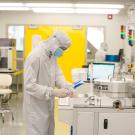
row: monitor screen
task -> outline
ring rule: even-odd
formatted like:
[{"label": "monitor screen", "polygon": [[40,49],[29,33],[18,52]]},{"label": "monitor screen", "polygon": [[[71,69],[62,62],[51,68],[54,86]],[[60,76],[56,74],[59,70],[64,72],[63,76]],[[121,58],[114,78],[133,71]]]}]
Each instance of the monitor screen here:
[{"label": "monitor screen", "polygon": [[[115,66],[115,64],[111,63],[93,63],[93,68],[91,68],[91,63],[89,66],[88,75],[87,79],[88,77],[88,80],[95,79],[106,79],[110,76],[111,77],[113,77]],[[91,74],[92,72],[93,70],[93,75]]]}]

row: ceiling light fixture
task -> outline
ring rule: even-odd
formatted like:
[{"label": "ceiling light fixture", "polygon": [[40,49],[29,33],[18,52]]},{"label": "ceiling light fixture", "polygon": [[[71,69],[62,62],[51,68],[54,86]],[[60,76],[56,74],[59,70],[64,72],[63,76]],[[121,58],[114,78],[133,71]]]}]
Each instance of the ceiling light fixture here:
[{"label": "ceiling light fixture", "polygon": [[33,12],[40,13],[74,13],[74,9],[72,8],[32,8]]},{"label": "ceiling light fixture", "polygon": [[0,3],[0,10],[4,10],[5,11],[9,10],[14,11],[14,10],[17,11],[17,10],[19,11],[23,10],[22,11],[32,10],[33,12],[40,13],[70,13],[87,14],[117,14],[119,13],[120,9],[124,8],[124,5],[118,4],[80,4],[64,3]]},{"label": "ceiling light fixture", "polygon": [[76,13],[85,14],[118,14],[120,10],[118,9],[86,9],[82,8],[84,9],[79,8],[81,9],[76,9]]},{"label": "ceiling light fixture", "polygon": [[120,10],[120,9],[124,8],[124,5],[118,4],[75,4],[65,3],[61,3],[57,4],[59,3],[54,4],[53,2],[53,4],[49,3],[27,3],[26,5],[27,7],[31,7],[33,11],[33,12],[42,13],[70,13],[91,14],[118,14]]},{"label": "ceiling light fixture", "polygon": [[63,8],[66,7],[64,8],[69,7],[73,7],[73,4],[69,3],[26,3],[25,6],[35,8],[33,7],[37,7],[40,8],[41,6],[41,8],[44,7],[50,8],[52,7],[56,8],[54,7],[58,8],[57,7]]},{"label": "ceiling light fixture", "polygon": [[88,9],[80,8],[76,9],[70,8],[32,8],[33,12],[38,13],[71,13],[86,14],[118,14],[120,10],[118,9]]},{"label": "ceiling light fixture", "polygon": [[0,7],[21,7],[25,5],[22,3],[0,3]]},{"label": "ceiling light fixture", "polygon": [[124,8],[124,5],[118,4],[75,4],[75,7],[80,8],[97,8],[95,9],[100,8],[101,10],[101,8],[105,9],[103,8],[108,9],[120,9]]},{"label": "ceiling light fixture", "polygon": [[0,7],[0,10],[3,11],[26,11],[31,10],[29,8],[25,7]]}]

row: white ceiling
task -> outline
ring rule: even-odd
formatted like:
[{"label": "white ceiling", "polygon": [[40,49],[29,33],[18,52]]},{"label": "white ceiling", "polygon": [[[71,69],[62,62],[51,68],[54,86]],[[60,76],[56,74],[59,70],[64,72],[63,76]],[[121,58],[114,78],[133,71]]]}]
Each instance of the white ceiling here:
[{"label": "white ceiling", "polygon": [[120,3],[127,4],[125,3],[135,2],[135,0],[5,0],[7,1],[3,0],[0,0],[0,2],[28,2],[26,3],[31,2],[38,2],[36,3],[42,2],[47,3],[45,2],[51,3],[53,2],[58,3],[56,2],[67,3],[65,2],[69,3],[67,2],[72,3]]}]

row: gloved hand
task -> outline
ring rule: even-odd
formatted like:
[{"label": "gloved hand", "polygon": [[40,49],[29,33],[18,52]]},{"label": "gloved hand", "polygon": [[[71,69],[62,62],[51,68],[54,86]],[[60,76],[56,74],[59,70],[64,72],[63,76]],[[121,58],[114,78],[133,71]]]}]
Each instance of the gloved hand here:
[{"label": "gloved hand", "polygon": [[67,97],[69,94],[68,95],[68,90],[63,88],[64,89],[54,89],[52,93],[54,96],[61,98]]},{"label": "gloved hand", "polygon": [[74,86],[70,86],[66,89],[68,89],[68,97],[73,98],[77,96],[77,92],[76,91],[73,87]]}]

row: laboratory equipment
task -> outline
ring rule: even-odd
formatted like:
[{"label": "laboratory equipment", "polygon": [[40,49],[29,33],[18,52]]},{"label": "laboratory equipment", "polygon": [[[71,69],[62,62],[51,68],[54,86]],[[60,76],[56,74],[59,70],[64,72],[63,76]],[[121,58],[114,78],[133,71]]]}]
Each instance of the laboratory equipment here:
[{"label": "laboratory equipment", "polygon": [[109,54],[105,56],[105,61],[112,62],[119,62],[119,56],[117,55],[109,55]]},{"label": "laboratory equipment", "polygon": [[[125,62],[124,56],[124,52],[123,49],[120,49],[119,54],[120,61],[119,65],[119,69],[117,74],[114,74],[114,69],[109,67],[106,67],[106,69],[98,68],[98,71],[96,68],[96,79],[94,79],[94,85],[93,83],[94,89],[95,101],[95,105],[102,106],[106,106],[117,107],[117,104],[119,104],[119,107],[124,106],[131,106],[133,105],[132,101],[134,101],[130,98],[132,98],[131,89],[132,89],[133,79],[126,79],[123,74],[121,70],[122,70],[124,62]],[[94,67],[93,69],[93,75],[94,73]],[[108,70],[109,72],[111,74],[108,74]],[[106,74],[106,78],[104,76],[105,76]],[[101,77],[97,77],[100,76],[102,76]],[[101,100],[100,101],[100,102],[97,101]],[[110,69],[112,70],[109,70]]]},{"label": "laboratory equipment", "polygon": [[72,78],[73,82],[76,82],[82,80],[83,81],[87,81],[88,69],[88,67],[84,67],[82,68],[73,68],[72,71]]},{"label": "laboratory equipment", "polygon": [[114,73],[115,65],[114,63],[94,63],[89,65],[89,68],[88,73],[89,71],[88,76],[88,80],[101,79],[107,79],[108,77],[112,77]]},{"label": "laboratory equipment", "polygon": [[[83,135],[81,134],[90,135],[109,135],[107,134],[116,135],[128,135],[126,134],[134,135],[135,131],[135,129],[133,125],[135,124],[135,109],[133,106],[133,102],[131,91],[133,84],[133,79],[128,79],[123,76],[120,78],[116,75],[106,78],[102,77],[98,79],[94,79],[93,88],[93,95],[88,95],[88,97],[84,98],[79,98],[70,100],[70,104],[65,107],[60,106],[59,109],[59,113],[60,120],[70,125],[72,125],[73,129],[73,135]],[[92,64],[91,67],[91,73],[93,70],[93,77],[94,75],[94,64]],[[100,68],[99,76],[101,76],[102,71]],[[125,129],[119,127],[120,124]],[[127,125],[131,124],[131,126]]]},{"label": "laboratory equipment", "polygon": [[[89,87],[93,94],[89,93],[88,92],[88,97],[83,98],[79,98],[70,100],[69,105],[70,106],[62,107],[62,105],[59,109],[60,115],[60,120],[70,125],[72,125],[73,129],[73,135],[83,135],[81,134],[90,135],[109,135],[107,134],[116,135],[128,135],[126,134],[134,135],[135,131],[135,129],[133,125],[135,124],[135,109],[133,106],[133,95],[135,95],[135,93],[133,89],[135,89],[135,84],[133,78],[134,77],[128,78],[127,78],[125,74],[121,71],[123,67],[123,65],[125,61],[123,53],[123,50],[120,50],[119,59],[120,57],[120,63],[114,64],[116,63],[91,63],[89,66],[89,78],[90,80]],[[115,74],[115,65],[119,64],[119,70]],[[67,117],[65,117],[65,113]],[[130,124],[131,126],[128,125]]]},{"label": "laboratory equipment", "polygon": [[16,50],[15,46],[16,48],[16,43],[15,39],[0,38],[0,72],[11,72],[16,70]]},{"label": "laboratory equipment", "polygon": [[[98,79],[94,81],[94,92],[97,97],[97,99],[96,98],[95,103],[96,105],[105,106],[109,106],[113,107],[118,106],[115,104],[120,104],[122,106],[131,106],[132,108],[132,97],[131,93],[132,85],[132,80],[126,80],[124,77],[122,80],[118,80],[114,78],[110,78],[112,79]],[[97,100],[99,99],[100,99],[100,103],[98,104],[96,101]]]},{"label": "laboratory equipment", "polygon": [[126,26],[125,25],[121,25],[120,32],[120,36],[123,41],[126,37]]}]

